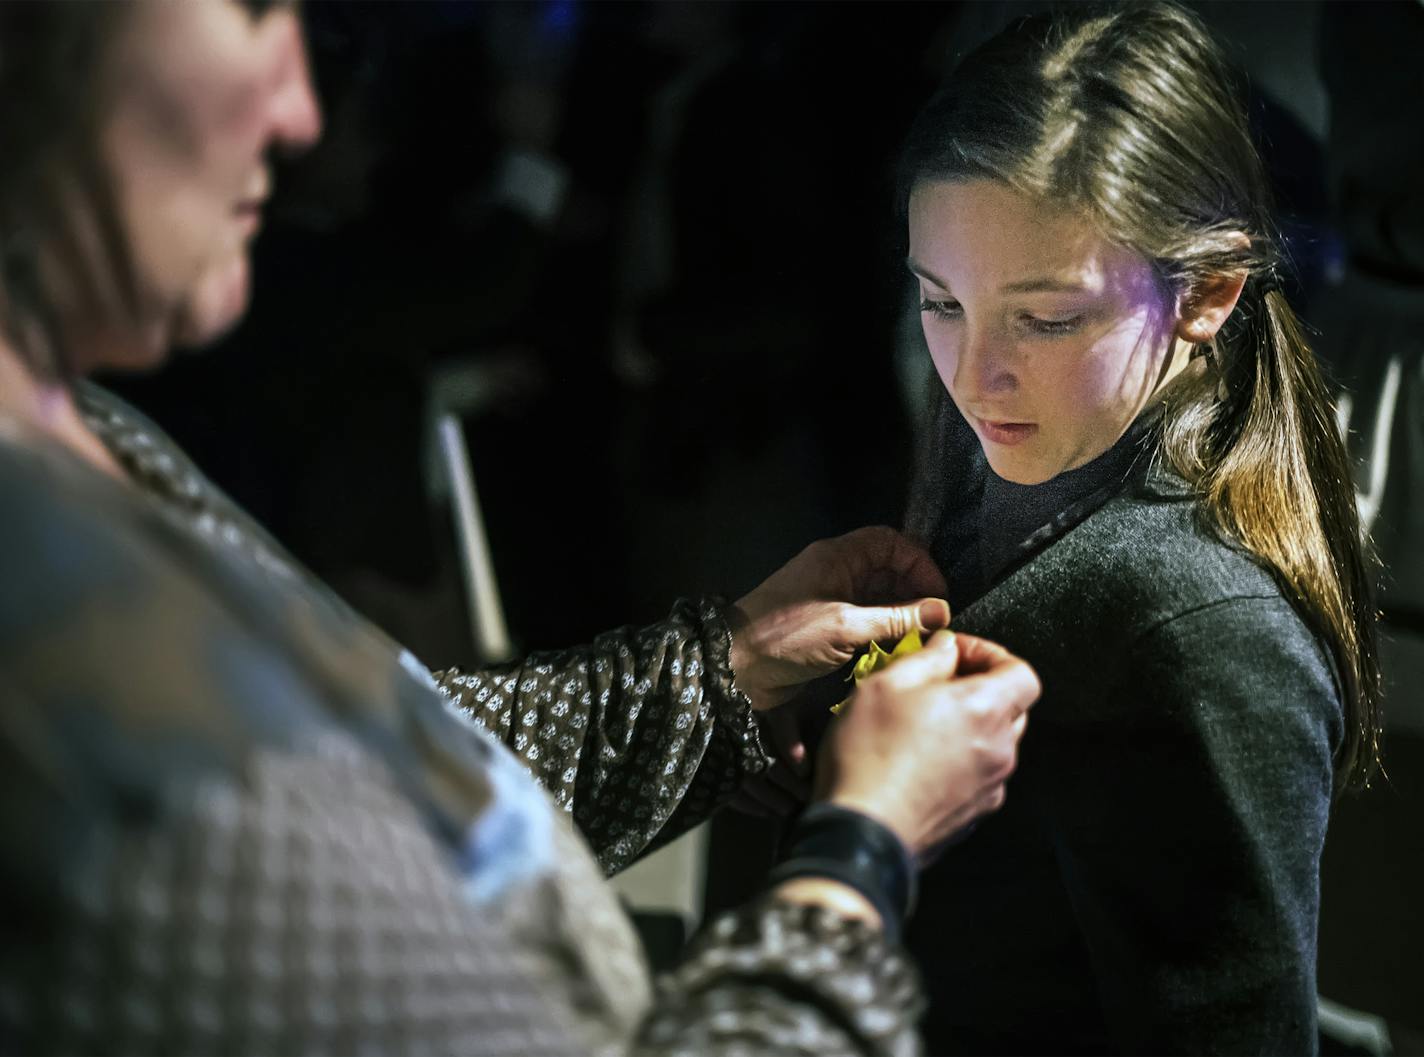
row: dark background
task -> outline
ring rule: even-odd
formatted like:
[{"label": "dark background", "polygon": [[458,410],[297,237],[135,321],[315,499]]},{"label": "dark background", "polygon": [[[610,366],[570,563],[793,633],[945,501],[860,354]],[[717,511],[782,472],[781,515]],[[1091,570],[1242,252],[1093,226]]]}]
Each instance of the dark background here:
[{"label": "dark background", "polygon": [[[911,313],[891,189],[895,148],[915,111],[960,53],[1033,4],[445,2],[318,1],[304,11],[327,131],[307,157],[283,163],[256,255],[254,310],[226,341],[149,377],[112,384],[168,428],[215,480],[346,597],[433,666],[475,663],[445,492],[430,443],[433,410],[453,407],[464,420],[510,628],[522,649],[571,644],[617,624],[657,620],[679,593],[741,594],[811,540],[872,522],[898,523],[920,413],[933,383]],[[1343,171],[1403,169],[1369,191],[1385,197],[1424,177],[1417,155],[1370,152],[1372,121],[1397,145],[1420,110],[1424,6],[1398,4],[1199,4],[1248,73],[1253,118],[1275,182],[1295,269],[1290,296],[1310,319],[1356,262],[1361,238],[1338,210]],[[1320,976],[1323,995],[1389,1018],[1399,1044],[1424,1022],[1424,792],[1420,684],[1400,674],[1391,695],[1390,781],[1341,805],[1326,854]],[[715,831],[708,904],[720,907],[748,892],[774,839],[765,827],[731,818]],[[542,209],[522,204],[505,170],[511,157],[533,157],[562,184]],[[1344,335],[1322,335],[1325,355],[1349,361]],[[1403,260],[1403,281],[1424,287],[1424,261]]]}]

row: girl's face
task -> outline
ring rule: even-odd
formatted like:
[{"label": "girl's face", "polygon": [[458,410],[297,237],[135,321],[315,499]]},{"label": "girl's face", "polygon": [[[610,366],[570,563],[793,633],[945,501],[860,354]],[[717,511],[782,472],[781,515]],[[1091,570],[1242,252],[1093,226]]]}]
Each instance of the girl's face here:
[{"label": "girl's face", "polygon": [[955,405],[976,432],[991,468],[1003,479],[1034,485],[1087,463],[1115,444],[1158,387],[1185,364],[1190,347],[1175,338],[1176,305],[1159,287],[1149,262],[1137,253],[1103,240],[1084,218],[1057,210],[991,180],[924,182],[915,188],[909,204],[910,269],[919,279],[923,327],[934,364]]}]

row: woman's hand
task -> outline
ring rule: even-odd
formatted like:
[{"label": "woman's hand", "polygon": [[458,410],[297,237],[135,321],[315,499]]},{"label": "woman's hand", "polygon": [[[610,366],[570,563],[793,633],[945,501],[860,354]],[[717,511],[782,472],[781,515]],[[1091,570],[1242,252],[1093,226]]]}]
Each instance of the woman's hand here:
[{"label": "woman's hand", "polygon": [[914,627],[926,632],[949,625],[950,609],[942,597],[946,583],[928,553],[889,527],[873,527],[814,543],[737,603],[730,614],[733,630],[731,661],[738,687],[750,697],[763,738],[775,759],[769,771],[750,777],[731,805],[754,815],[777,816],[798,811],[810,797],[810,764],[798,717],[790,708],[777,708],[792,698],[802,684],[840,668],[872,641],[894,641]]},{"label": "woman's hand", "polygon": [[927,552],[891,528],[875,526],[812,544],[737,603],[730,616],[733,628],[731,662],[737,683],[758,711],[769,710],[789,700],[802,684],[838,669],[870,642],[896,640],[915,627],[926,633],[949,625],[949,606],[943,599],[946,583]]},{"label": "woman's hand", "polygon": [[943,632],[936,633],[921,651],[860,683],[847,711],[832,722],[818,758],[816,797],[862,812],[891,828],[915,855],[920,856],[980,815],[998,808],[1005,800],[1005,782],[1016,766],[1018,744],[1025,730],[1028,709],[1041,693],[1040,682],[1031,668],[1002,647],[980,638]]}]

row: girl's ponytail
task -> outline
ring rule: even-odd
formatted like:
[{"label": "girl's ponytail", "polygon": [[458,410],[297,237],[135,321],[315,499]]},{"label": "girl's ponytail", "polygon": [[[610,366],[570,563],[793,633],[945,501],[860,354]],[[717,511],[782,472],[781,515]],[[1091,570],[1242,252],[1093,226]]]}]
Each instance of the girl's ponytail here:
[{"label": "girl's ponytail", "polygon": [[1379,681],[1372,583],[1365,561],[1352,477],[1323,376],[1293,309],[1273,281],[1254,278],[1247,283],[1230,328],[1223,328],[1213,358],[1219,373],[1212,383],[1169,413],[1163,455],[1196,484],[1205,514],[1220,533],[1242,545],[1271,567],[1296,605],[1332,647],[1345,705],[1345,735],[1336,762],[1337,785],[1365,784],[1379,759]]}]

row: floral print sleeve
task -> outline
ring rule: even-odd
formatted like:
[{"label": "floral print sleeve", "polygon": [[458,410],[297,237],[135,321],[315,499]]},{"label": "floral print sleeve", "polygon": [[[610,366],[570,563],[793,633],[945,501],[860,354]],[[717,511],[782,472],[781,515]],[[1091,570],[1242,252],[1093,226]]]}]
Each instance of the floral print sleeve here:
[{"label": "floral print sleeve", "polygon": [[512,750],[578,824],[607,872],[616,872],[656,845],[663,844],[700,822],[737,789],[744,777],[762,770],[771,762],[760,743],[749,700],[735,688],[729,662],[730,631],[716,601],[680,600],[665,621],[640,629],[624,628],[601,635],[589,646],[531,654],[522,661],[497,669],[437,672],[437,682],[450,698]]}]

